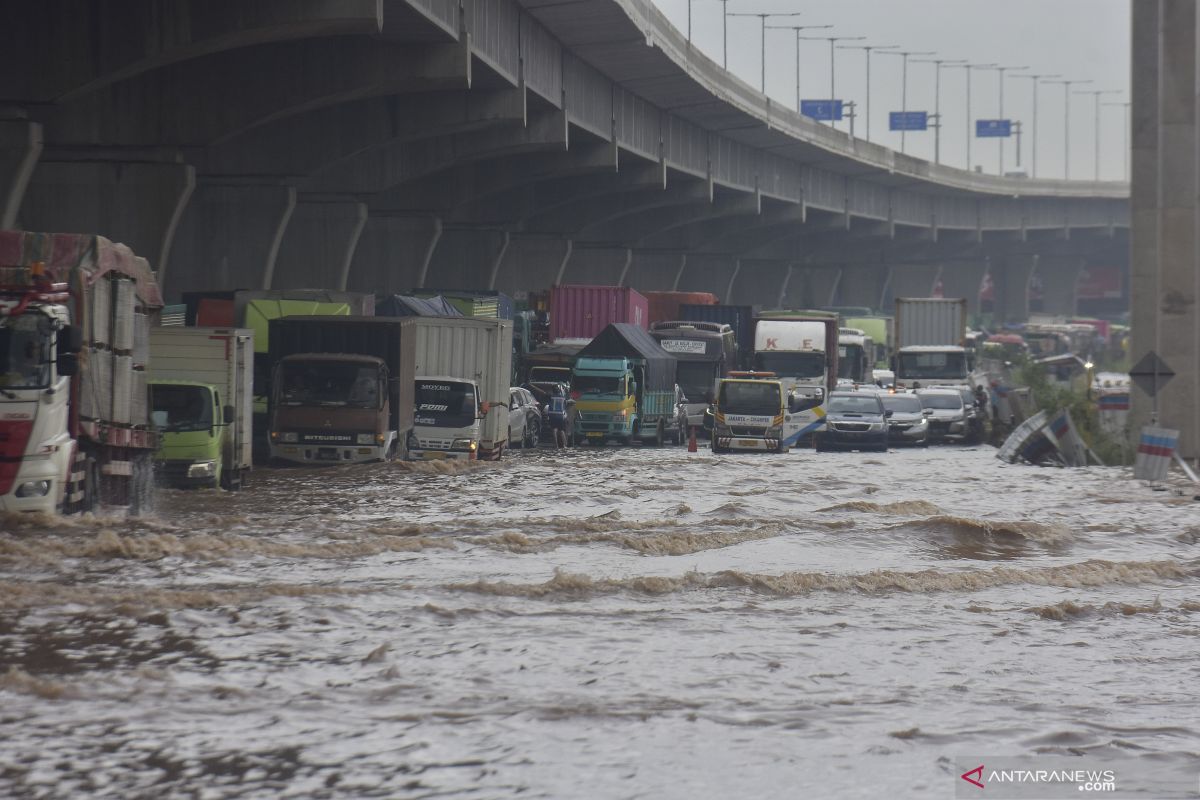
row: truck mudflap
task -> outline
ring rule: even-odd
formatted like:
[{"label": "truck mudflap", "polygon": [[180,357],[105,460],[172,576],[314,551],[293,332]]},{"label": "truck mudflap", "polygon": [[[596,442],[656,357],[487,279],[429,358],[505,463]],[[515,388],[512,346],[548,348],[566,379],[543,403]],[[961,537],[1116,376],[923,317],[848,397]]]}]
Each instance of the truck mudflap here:
[{"label": "truck mudflap", "polygon": [[794,447],[804,437],[813,435],[826,427],[826,413],[823,407],[819,406],[808,410],[791,414],[789,420],[785,421],[784,428],[784,447]]}]

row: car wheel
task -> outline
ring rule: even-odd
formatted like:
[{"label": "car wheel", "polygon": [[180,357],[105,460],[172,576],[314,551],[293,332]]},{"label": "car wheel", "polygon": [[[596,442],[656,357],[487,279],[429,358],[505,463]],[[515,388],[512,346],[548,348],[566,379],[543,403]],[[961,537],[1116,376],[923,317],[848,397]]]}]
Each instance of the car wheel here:
[{"label": "car wheel", "polygon": [[541,428],[540,422],[537,418],[527,419],[524,446],[531,448],[537,448],[540,442]]}]

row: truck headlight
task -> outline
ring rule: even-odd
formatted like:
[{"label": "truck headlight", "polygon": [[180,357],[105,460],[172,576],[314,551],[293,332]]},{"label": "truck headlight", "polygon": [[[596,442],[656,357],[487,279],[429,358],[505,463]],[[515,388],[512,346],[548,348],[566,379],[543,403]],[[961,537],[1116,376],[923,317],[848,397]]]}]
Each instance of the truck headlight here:
[{"label": "truck headlight", "polygon": [[37,497],[43,497],[47,495],[51,486],[51,480],[39,480],[24,483],[19,486],[15,494],[18,498]]},{"label": "truck headlight", "polygon": [[452,449],[457,450],[463,450],[473,452],[477,450],[478,444],[476,440],[465,438],[461,438],[453,440]]},{"label": "truck headlight", "polygon": [[356,439],[357,445],[372,445],[376,443],[376,435],[373,433],[358,433]]},{"label": "truck headlight", "polygon": [[282,432],[273,431],[271,434],[271,438],[276,441],[284,443],[298,443],[298,434],[294,432]]},{"label": "truck headlight", "polygon": [[187,478],[206,478],[213,477],[216,472],[216,461],[205,461],[195,462],[189,466]]}]

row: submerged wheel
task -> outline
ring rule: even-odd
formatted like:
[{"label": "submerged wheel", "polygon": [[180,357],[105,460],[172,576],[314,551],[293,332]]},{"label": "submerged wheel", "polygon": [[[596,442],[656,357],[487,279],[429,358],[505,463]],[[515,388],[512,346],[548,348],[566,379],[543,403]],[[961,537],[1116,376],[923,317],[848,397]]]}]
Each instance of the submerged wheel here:
[{"label": "submerged wheel", "polygon": [[665,442],[665,422],[661,420],[656,425],[654,438],[652,442],[655,447],[662,447]]},{"label": "submerged wheel", "polygon": [[537,448],[540,442],[541,430],[540,420],[536,418],[527,421],[524,441],[522,446],[530,448]]}]

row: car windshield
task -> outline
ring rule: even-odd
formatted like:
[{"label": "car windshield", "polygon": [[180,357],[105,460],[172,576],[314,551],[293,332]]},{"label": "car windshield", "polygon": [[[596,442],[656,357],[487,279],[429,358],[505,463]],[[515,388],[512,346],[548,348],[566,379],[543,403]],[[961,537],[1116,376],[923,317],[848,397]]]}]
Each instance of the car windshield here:
[{"label": "car windshield", "polygon": [[50,321],[39,313],[28,313],[17,317],[7,319],[7,324],[0,325],[0,388],[13,389],[45,388],[49,386],[50,372],[49,344],[50,338]]},{"label": "car windshield", "polygon": [[921,353],[903,353],[899,355],[900,374],[911,379],[961,378],[966,376],[965,354],[960,352],[923,352]]},{"label": "car windshield", "polygon": [[919,395],[921,404],[925,408],[947,410],[955,410],[963,408],[963,402],[962,397],[957,394],[923,394]]},{"label": "car windshield", "polygon": [[213,405],[209,388],[202,386],[159,384],[151,384],[152,419],[158,429],[165,432],[210,431],[213,424]]},{"label": "car windshield", "polygon": [[821,352],[760,351],[754,354],[754,367],[755,371],[773,372],[781,377],[796,378],[818,378],[823,376],[825,367],[825,355]]},{"label": "car windshield", "polygon": [[721,384],[718,400],[718,408],[725,413],[760,415],[777,415],[782,408],[781,387],[778,383],[766,381],[728,381]]},{"label": "car windshield", "polygon": [[623,377],[574,374],[571,383],[571,387],[574,392],[590,394],[599,394],[618,395],[623,393]]},{"label": "car windshield", "polygon": [[881,410],[879,397],[872,395],[850,396],[846,395],[831,395],[827,408],[828,412],[847,413],[880,414]]},{"label": "car windshield", "polygon": [[677,365],[676,381],[682,389],[689,402],[703,402],[712,389],[716,376],[717,366],[716,362],[708,361],[679,361]]},{"label": "car windshield", "polygon": [[333,406],[376,409],[380,407],[380,373],[376,365],[321,360],[286,362],[282,367],[280,402],[288,406]]},{"label": "car windshield", "polygon": [[904,395],[900,394],[892,395],[881,396],[881,398],[885,409],[903,413],[921,413],[923,407],[920,399],[912,395]]}]

